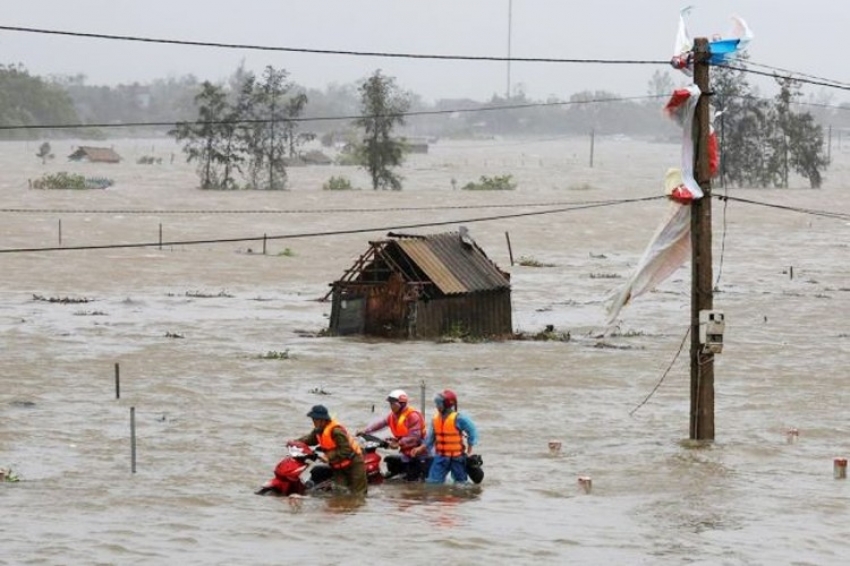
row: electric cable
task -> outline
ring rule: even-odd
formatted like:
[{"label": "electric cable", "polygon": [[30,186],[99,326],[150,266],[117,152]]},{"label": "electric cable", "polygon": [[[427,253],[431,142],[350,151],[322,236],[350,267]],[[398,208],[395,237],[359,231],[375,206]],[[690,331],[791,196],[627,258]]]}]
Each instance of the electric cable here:
[{"label": "electric cable", "polygon": [[[56,130],[71,129],[100,128],[104,129],[142,127],[174,127],[182,124],[193,125],[256,124],[263,124],[275,122],[291,122],[295,123],[341,121],[353,121],[369,117],[372,115],[342,115],[340,116],[293,117],[275,119],[267,118],[228,120],[186,120],[147,122],[93,123],[26,125],[0,125],[0,131],[9,130],[38,130],[51,129]],[[449,115],[464,113],[500,111],[547,107],[634,101],[661,98],[667,98],[667,95],[644,95],[642,96],[616,97],[582,100],[516,104],[495,106],[485,106],[474,108],[413,111],[388,115],[406,117]]]},{"label": "electric cable", "polygon": [[435,222],[426,222],[402,225],[330,231],[300,233],[280,235],[196,240],[133,243],[127,244],[111,244],[62,247],[58,246],[35,248],[18,248],[0,249],[0,254],[40,252],[140,248],[181,245],[185,246],[192,245],[263,241],[321,237],[374,232],[378,232],[469,223],[473,223],[551,214],[656,200],[666,198],[664,195],[656,196],[603,202],[549,210],[519,213]]},{"label": "electric cable", "polygon": [[526,203],[422,206],[396,207],[342,208],[298,209],[225,209],[221,210],[207,209],[60,209],[38,208],[0,208],[0,212],[10,213],[69,214],[107,214],[111,215],[124,214],[157,215],[193,215],[197,214],[204,215],[257,214],[324,214],[345,213],[390,212],[460,210],[495,208],[512,208],[572,206],[613,202],[609,200],[596,201],[586,201]]},{"label": "electric cable", "polygon": [[[805,78],[789,77],[798,82],[811,85],[820,86],[842,90],[850,90],[850,85],[834,82],[830,82]],[[774,78],[780,76],[775,73],[771,73],[763,71],[759,71],[745,67],[742,67],[726,64],[715,63],[710,65],[715,67],[736,70],[741,72]]]},{"label": "electric cable", "polygon": [[842,220],[850,220],[850,213],[834,212],[775,204],[771,203],[761,202],[755,200],[738,197],[720,195],[716,195],[719,200],[726,200],[735,201],[747,204],[772,208],[793,212]]},{"label": "electric cable", "polygon": [[513,57],[457,55],[427,54],[340,50],[288,47],[182,40],[125,35],[90,33],[15,26],[0,26],[0,31],[9,31],[85,38],[186,46],[298,53],[409,59],[505,62],[596,64],[645,65],[668,65],[670,61],[664,60],[604,59],[575,59],[544,57],[521,58]]},{"label": "electric cable", "polygon": [[687,330],[685,333],[678,349],[670,363],[659,380],[647,396],[636,406],[628,413],[631,416],[648,402],[650,398],[654,395],[661,385],[666,377],[668,375],[683,349],[691,330],[689,325]]}]

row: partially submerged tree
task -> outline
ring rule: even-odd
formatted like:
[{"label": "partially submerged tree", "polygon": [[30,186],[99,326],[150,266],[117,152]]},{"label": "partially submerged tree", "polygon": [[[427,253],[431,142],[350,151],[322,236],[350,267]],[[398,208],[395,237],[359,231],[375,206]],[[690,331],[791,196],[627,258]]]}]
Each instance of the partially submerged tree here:
[{"label": "partially submerged tree", "polygon": [[308,98],[303,94],[289,95],[294,84],[287,81],[288,72],[268,66],[264,72],[262,82],[258,82],[255,76],[241,68],[230,85],[238,85],[237,91],[228,93],[224,87],[205,82],[195,99],[199,113],[198,122],[181,122],[171,133],[180,142],[185,142],[183,149],[189,161],[197,161],[201,187],[207,189],[232,189],[239,188],[234,175],[241,174],[247,188],[260,189],[285,189],[287,177],[285,164],[287,151],[295,152],[297,145],[305,140],[306,136],[296,134],[295,118],[303,112]]},{"label": "partially submerged tree", "polygon": [[823,129],[821,125],[815,123],[813,116],[808,112],[794,112],[792,105],[802,97],[800,83],[790,78],[776,77],[780,90],[774,106],[776,115],[777,135],[774,139],[780,139],[781,143],[774,143],[781,151],[782,187],[788,187],[788,173],[790,168],[808,180],[812,188],[820,188],[822,181],[822,172],[830,164],[825,152]]},{"label": "partially submerged tree", "polygon": [[175,129],[170,132],[178,142],[185,142],[183,149],[188,162],[196,161],[202,189],[218,189],[227,187],[228,179],[220,176],[219,166],[222,162],[221,142],[224,136],[222,126],[227,110],[226,92],[221,87],[206,81],[202,84],[202,90],[195,98],[199,113],[198,122],[180,122]]},{"label": "partially submerged tree", "polygon": [[373,190],[382,189],[402,190],[401,177],[391,170],[403,162],[406,147],[403,141],[392,136],[394,128],[405,124],[404,113],[410,108],[410,96],[397,86],[394,78],[385,76],[378,70],[360,86],[362,116],[354,122],[364,132],[362,144],[358,149],[358,162],[371,175]]},{"label": "partially submerged tree", "polygon": [[51,151],[50,143],[45,141],[40,145],[38,153],[37,152],[36,156],[42,159],[42,164],[46,164],[48,159],[53,159],[54,155]]},{"label": "partially submerged tree", "polygon": [[[788,187],[789,170],[793,170],[809,181],[813,188],[821,187],[822,173],[828,165],[823,142],[823,131],[809,112],[794,112],[793,105],[800,96],[799,84],[791,79],[776,77],[781,90],[773,101],[759,97],[757,91],[748,84],[744,69],[716,68],[712,73],[714,96],[712,101],[721,113],[715,125],[719,130],[721,153],[721,184],[735,186],[768,187]],[[738,66],[745,68],[746,56]]]}]

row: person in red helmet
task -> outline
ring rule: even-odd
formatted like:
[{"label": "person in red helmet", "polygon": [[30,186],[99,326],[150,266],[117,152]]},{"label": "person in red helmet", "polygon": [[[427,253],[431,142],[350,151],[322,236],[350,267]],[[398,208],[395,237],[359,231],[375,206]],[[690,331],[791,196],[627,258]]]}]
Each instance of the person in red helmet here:
[{"label": "person in red helmet", "polygon": [[426,481],[428,483],[442,484],[450,472],[455,483],[467,482],[467,458],[473,453],[473,448],[478,442],[477,430],[472,420],[457,411],[457,395],[451,390],[446,389],[435,396],[434,400],[437,411],[434,416],[424,444],[413,452],[417,453],[433,449],[435,453]]},{"label": "person in red helmet", "polygon": [[430,457],[426,454],[417,457],[411,456],[411,452],[423,443],[426,433],[426,426],[424,417],[419,411],[409,405],[409,398],[405,390],[397,389],[390,392],[386,399],[390,407],[390,413],[382,419],[371,424],[357,434],[366,434],[389,428],[392,434],[392,438],[388,439],[389,447],[399,449],[399,456],[391,455],[385,458],[388,478],[404,472],[406,481],[417,481],[425,478],[430,461]]}]

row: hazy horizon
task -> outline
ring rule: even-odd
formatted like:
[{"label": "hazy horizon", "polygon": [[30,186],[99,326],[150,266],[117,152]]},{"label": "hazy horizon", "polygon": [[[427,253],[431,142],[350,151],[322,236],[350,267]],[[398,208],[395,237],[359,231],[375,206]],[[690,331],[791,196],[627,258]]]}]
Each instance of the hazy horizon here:
[{"label": "hazy horizon", "polygon": [[[0,25],[72,32],[132,36],[160,39],[278,47],[388,53],[507,57],[509,34],[512,58],[536,58],[668,61],[672,53],[681,2],[659,0],[646,7],[621,0],[601,0],[580,5],[579,17],[572,17],[576,4],[541,0],[468,0],[462,3],[435,0],[424,6],[379,0],[356,3],[331,0],[319,3],[255,1],[245,4],[219,0],[168,2],[161,0],[117,5],[103,0],[80,0],[71,4],[54,0],[34,0],[5,7]],[[5,30],[0,32],[3,64],[23,64],[32,74],[60,76],[85,75],[87,85],[113,85],[192,75],[202,80],[222,81],[244,61],[247,69],[258,72],[268,65],[289,70],[291,80],[308,88],[325,89],[328,85],[358,82],[379,68],[427,101],[456,98],[485,99],[508,92],[508,64],[504,61],[458,61],[334,55],[172,45],[52,35]],[[755,34],[749,50],[753,62],[839,82],[833,46],[850,14],[850,5],[819,0],[805,3],[719,0],[694,4],[687,21],[691,36],[725,35],[732,15],[743,16]],[[676,83],[688,81],[664,63],[624,65],[514,62],[510,63],[510,88],[513,95],[522,90],[532,99],[564,98],[584,90],[603,90],[626,96],[644,95],[653,72],[670,70]],[[806,85],[804,94],[830,96],[835,103],[847,101],[846,89]],[[750,75],[751,83],[771,89],[770,78]]]}]

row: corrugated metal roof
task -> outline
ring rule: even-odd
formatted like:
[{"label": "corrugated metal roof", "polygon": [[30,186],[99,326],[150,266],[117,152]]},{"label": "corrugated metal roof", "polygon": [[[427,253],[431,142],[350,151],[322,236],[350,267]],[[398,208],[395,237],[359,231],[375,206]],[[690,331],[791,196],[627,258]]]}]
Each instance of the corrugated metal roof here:
[{"label": "corrugated metal roof", "polygon": [[87,146],[82,146],[68,157],[71,159],[81,159],[85,157],[92,162],[108,162],[115,163],[120,162],[121,158],[113,149]]},{"label": "corrugated metal roof", "polygon": [[443,293],[447,295],[501,289],[509,287],[509,280],[486,256],[477,245],[462,243],[459,232],[452,232],[420,237],[402,237],[396,240],[397,244]]}]

